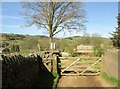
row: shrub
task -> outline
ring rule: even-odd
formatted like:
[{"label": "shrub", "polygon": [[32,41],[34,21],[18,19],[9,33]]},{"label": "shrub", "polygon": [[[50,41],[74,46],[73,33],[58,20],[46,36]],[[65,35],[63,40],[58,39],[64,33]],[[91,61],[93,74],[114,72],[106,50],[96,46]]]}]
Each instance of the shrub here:
[{"label": "shrub", "polygon": [[19,45],[12,45],[11,48],[11,52],[20,52],[20,50]]},{"label": "shrub", "polygon": [[99,46],[101,45],[98,45],[94,47],[94,55],[97,57],[101,57],[103,54],[103,49]]}]

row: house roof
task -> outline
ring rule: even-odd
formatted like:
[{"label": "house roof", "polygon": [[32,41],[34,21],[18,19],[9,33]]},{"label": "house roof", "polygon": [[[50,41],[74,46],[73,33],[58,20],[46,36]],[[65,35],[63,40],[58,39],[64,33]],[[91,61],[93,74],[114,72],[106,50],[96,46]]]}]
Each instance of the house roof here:
[{"label": "house roof", "polygon": [[77,46],[77,49],[93,49],[93,46],[85,45],[81,45]]},{"label": "house roof", "polygon": [[92,53],[93,51],[93,46],[85,45],[81,45],[77,46],[77,52],[82,53]]}]

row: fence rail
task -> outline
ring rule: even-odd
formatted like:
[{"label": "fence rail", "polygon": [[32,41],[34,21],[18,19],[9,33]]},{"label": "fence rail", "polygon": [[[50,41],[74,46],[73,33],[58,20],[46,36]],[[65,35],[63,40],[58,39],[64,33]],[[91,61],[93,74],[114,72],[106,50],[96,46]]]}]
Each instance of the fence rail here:
[{"label": "fence rail", "polygon": [[43,63],[50,72],[55,73],[59,73],[59,66],[58,68],[59,61],[59,57],[60,53],[58,52],[49,52],[48,54],[48,52],[45,54],[43,54],[42,59],[43,59]]}]

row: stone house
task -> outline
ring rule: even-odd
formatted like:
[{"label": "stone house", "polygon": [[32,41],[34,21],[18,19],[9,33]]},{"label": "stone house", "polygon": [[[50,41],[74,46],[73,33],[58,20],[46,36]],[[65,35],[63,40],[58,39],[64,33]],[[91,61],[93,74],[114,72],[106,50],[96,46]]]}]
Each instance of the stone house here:
[{"label": "stone house", "polygon": [[76,53],[77,51],[77,53],[86,54],[93,53],[93,46],[87,45],[80,45],[78,46],[77,47]]}]

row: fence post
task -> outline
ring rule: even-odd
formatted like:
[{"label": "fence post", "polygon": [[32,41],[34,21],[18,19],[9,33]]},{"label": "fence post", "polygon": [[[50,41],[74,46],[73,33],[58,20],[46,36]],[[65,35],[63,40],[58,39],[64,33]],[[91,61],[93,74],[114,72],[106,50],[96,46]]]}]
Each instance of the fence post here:
[{"label": "fence post", "polygon": [[52,72],[54,73],[58,73],[58,62],[57,58],[59,58],[55,55],[53,55],[53,62],[52,69],[53,67]]}]

